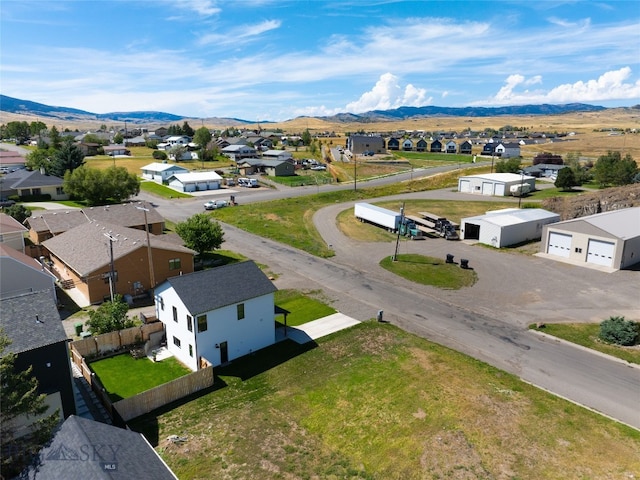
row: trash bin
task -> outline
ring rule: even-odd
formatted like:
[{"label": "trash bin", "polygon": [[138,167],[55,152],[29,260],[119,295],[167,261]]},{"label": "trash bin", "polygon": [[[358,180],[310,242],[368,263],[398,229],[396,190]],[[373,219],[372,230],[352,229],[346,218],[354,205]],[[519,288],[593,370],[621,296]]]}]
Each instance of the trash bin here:
[{"label": "trash bin", "polygon": [[461,259],[460,264],[461,268],[466,269],[470,268],[469,267],[468,264],[469,260],[467,259]]},{"label": "trash bin", "polygon": [[83,330],[83,324],[81,323],[76,323],[74,324],[75,332],[76,336],[80,336]]},{"label": "trash bin", "polygon": [[377,320],[378,322],[382,322],[383,320],[383,310],[379,310],[377,313]]},{"label": "trash bin", "polygon": [[454,259],[454,255],[450,254],[446,254],[446,263],[453,263]]}]

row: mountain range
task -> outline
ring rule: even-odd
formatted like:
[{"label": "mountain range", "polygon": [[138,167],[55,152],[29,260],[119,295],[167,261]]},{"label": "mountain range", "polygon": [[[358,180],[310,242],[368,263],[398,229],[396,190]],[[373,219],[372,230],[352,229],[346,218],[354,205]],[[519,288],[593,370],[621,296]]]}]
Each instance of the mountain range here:
[{"label": "mountain range", "polygon": [[[385,121],[402,120],[434,116],[483,117],[507,115],[542,115],[559,114],[573,112],[590,112],[606,110],[605,107],[579,103],[558,105],[548,104],[515,106],[491,107],[463,107],[459,108],[434,106],[410,107],[406,106],[388,110],[375,110],[359,114],[347,113],[342,113],[331,116],[316,117],[327,121],[340,123],[351,122],[367,123]],[[187,117],[156,111],[113,112],[102,114],[98,114],[77,109],[47,105],[26,100],[0,95],[0,111],[16,114],[22,114],[71,121],[110,121],[129,122],[133,124],[179,122]],[[225,123],[242,123],[246,124],[259,123],[273,123],[266,121],[257,122],[234,118],[217,118],[207,118]]]}]

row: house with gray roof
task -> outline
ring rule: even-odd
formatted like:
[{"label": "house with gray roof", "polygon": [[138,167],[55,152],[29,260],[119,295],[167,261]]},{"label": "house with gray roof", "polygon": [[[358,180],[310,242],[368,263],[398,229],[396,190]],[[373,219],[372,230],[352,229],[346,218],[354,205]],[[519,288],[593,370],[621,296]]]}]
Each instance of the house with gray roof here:
[{"label": "house with gray roof", "polygon": [[7,245],[0,243],[0,298],[4,298],[36,291],[50,290],[52,298],[57,302],[55,287],[55,276],[49,272],[47,265]]},{"label": "house with gray roof", "polygon": [[42,449],[33,463],[23,473],[20,478],[44,480],[65,479],[101,480],[135,479],[178,480],[175,475],[148,442],[142,434],[127,429],[123,429],[73,415],[66,419],[54,434],[51,443]]},{"label": "house with gray roof", "polygon": [[15,195],[23,197],[46,195],[50,195],[52,200],[66,200],[70,197],[64,193],[63,186],[63,179],[52,175],[48,175],[38,170],[18,169],[5,175],[2,179],[2,186],[1,197],[7,197]]},{"label": "house with gray roof", "polygon": [[135,299],[145,297],[156,284],[172,276],[194,272],[194,250],[164,240],[162,235],[149,234],[148,244],[146,231],[94,220],[80,225],[42,242],[43,252],[55,275],[70,289],[74,289],[72,297],[81,306],[100,303],[110,298],[111,292]]},{"label": "house with gray roof", "polygon": [[24,237],[28,230],[25,226],[12,217],[4,213],[0,213],[0,243],[11,247],[22,252],[25,250],[25,244]]},{"label": "house with gray roof", "polygon": [[275,340],[274,294],[277,289],[253,261],[247,261],[169,278],[155,289],[156,317],[164,323],[168,349],[183,363],[196,372],[206,359],[213,366],[220,365],[273,344]]},{"label": "house with gray roof", "polygon": [[[49,407],[48,415],[59,409],[61,419],[76,413],[69,353],[67,346],[67,339],[56,304],[50,290],[35,291],[0,299],[0,326],[12,342],[3,352],[16,354],[14,368],[18,371],[23,371],[32,366],[32,374],[38,381],[38,392],[46,395],[46,402]],[[28,426],[33,422],[32,418],[16,424],[17,435],[28,433]]]},{"label": "house with gray roof", "polygon": [[287,160],[281,160],[265,158],[249,158],[238,162],[238,167],[240,170],[242,175],[246,175],[258,173],[264,173],[270,176],[286,176],[295,175],[295,165]]},{"label": "house with gray roof", "polygon": [[158,162],[154,162],[141,167],[142,173],[142,177],[145,179],[154,181],[161,184],[167,182],[172,175],[179,173],[189,173],[189,169],[178,165]]}]

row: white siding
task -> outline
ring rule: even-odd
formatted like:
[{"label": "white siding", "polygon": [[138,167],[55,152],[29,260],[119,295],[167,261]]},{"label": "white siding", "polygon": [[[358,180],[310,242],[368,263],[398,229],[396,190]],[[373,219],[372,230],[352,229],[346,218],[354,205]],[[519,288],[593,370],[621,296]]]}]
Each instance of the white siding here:
[{"label": "white siding", "polygon": [[[194,332],[189,332],[187,326],[187,316],[189,313],[180,299],[173,289],[167,288],[168,284],[163,284],[155,291],[156,301],[156,313],[157,317],[165,326],[167,345],[168,350],[173,353],[176,358],[194,371],[198,370],[197,352],[196,349]],[[176,307],[178,322],[174,322],[173,317],[173,307]],[[174,344],[174,337],[179,338],[181,345],[179,347]],[[193,345],[193,356],[189,356],[189,345]],[[196,329],[194,320],[194,331]]]}]

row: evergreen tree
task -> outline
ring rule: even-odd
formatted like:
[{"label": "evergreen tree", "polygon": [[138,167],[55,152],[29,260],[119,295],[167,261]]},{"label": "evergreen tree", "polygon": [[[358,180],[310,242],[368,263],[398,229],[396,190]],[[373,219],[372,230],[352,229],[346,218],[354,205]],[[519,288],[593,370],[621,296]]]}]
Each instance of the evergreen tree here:
[{"label": "evergreen tree", "polygon": [[66,136],[60,149],[56,151],[54,156],[51,161],[49,173],[59,177],[64,177],[66,171],[74,172],[72,171],[84,164],[84,155],[82,151],[78,146],[74,144],[73,138]]}]

